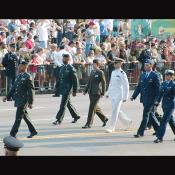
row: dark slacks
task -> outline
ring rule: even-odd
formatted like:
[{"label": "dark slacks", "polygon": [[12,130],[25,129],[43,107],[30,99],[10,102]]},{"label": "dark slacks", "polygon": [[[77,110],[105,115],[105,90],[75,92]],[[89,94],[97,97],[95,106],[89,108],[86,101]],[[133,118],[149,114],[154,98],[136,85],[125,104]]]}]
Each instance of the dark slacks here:
[{"label": "dark slacks", "polygon": [[103,122],[107,119],[106,117],[102,112],[99,106],[98,105],[100,99],[100,95],[89,95],[90,103],[89,109],[87,122],[86,125],[90,126],[92,125],[95,114],[97,114],[97,115]]},{"label": "dark slacks", "polygon": [[146,129],[148,122],[149,118],[150,120],[150,121],[155,131],[156,131],[159,126],[159,123],[156,117],[155,118],[154,107],[153,105],[148,105],[150,106],[144,106],[143,114],[143,118],[141,122],[140,126],[137,132],[137,134],[142,135],[143,137],[144,133],[145,128]]},{"label": "dark slacks", "polygon": [[63,119],[65,115],[66,107],[68,108],[70,113],[72,117],[72,118],[76,118],[80,116],[79,115],[75,108],[72,104],[70,98],[70,94],[66,94],[68,95],[63,95],[61,101],[60,108],[56,116],[56,119],[61,122],[62,122]]},{"label": "dark slacks", "polygon": [[19,129],[21,122],[21,121],[23,118],[26,123],[30,132],[31,133],[35,133],[36,131],[33,125],[30,120],[27,110],[27,106],[23,106],[25,107],[17,107],[16,116],[16,118],[13,126],[10,133],[11,136],[16,136],[17,133]]},{"label": "dark slacks", "polygon": [[163,137],[165,133],[168,122],[170,126],[174,134],[175,134],[175,118],[174,120],[173,115],[174,109],[172,108],[163,108],[163,112],[164,114],[160,124],[160,127],[158,129],[156,134],[157,138],[162,139],[163,139]]}]

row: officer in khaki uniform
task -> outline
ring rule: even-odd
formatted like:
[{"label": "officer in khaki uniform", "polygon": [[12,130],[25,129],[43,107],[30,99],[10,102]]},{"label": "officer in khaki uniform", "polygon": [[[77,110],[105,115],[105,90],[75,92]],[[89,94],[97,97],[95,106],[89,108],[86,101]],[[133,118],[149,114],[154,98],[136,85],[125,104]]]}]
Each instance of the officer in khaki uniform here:
[{"label": "officer in khaki uniform", "polygon": [[73,91],[72,95],[75,96],[76,96],[78,86],[78,82],[77,78],[76,71],[73,66],[69,64],[70,60],[70,58],[69,54],[64,54],[63,57],[63,64],[60,68],[58,81],[57,84],[57,90],[56,94],[61,95],[62,95],[61,104],[60,103],[60,108],[56,116],[56,121],[52,123],[55,125],[60,125],[64,117],[65,113],[66,107],[68,108],[71,114],[74,119],[72,122],[72,123],[76,123],[79,118],[80,120],[80,117],[78,113],[72,104],[70,100],[71,91],[72,93]]},{"label": "officer in khaki uniform", "polygon": [[99,69],[99,61],[95,59],[94,61],[93,59],[93,69],[95,70],[92,70],[88,83],[84,91],[84,96],[87,92],[89,93],[90,103],[88,115],[87,123],[82,127],[83,129],[90,128],[93,122],[94,115],[97,114],[100,119],[101,119],[103,123],[102,127],[106,126],[108,119],[102,112],[99,106],[98,107],[98,103],[100,99],[100,97],[104,96],[105,92],[106,83],[104,73],[103,71]]},{"label": "officer in khaki uniform", "polygon": [[15,102],[15,107],[17,107],[16,116],[15,122],[11,130],[10,134],[12,137],[16,137],[22,118],[23,118],[29,128],[30,134],[28,137],[29,138],[34,137],[32,136],[37,135],[37,132],[31,122],[28,115],[27,108],[28,106],[31,110],[32,108],[33,101],[34,95],[34,88],[30,74],[27,73],[27,69],[28,65],[27,62],[23,61],[22,61],[19,66],[19,74],[16,79],[12,88],[5,98],[3,98],[3,102],[5,102],[12,97]]}]

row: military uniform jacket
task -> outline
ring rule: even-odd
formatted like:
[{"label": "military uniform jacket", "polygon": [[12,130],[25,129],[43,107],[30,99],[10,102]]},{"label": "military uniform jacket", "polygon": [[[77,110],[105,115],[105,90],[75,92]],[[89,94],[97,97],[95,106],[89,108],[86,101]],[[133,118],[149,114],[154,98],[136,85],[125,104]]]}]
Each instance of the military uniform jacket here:
[{"label": "military uniform jacket", "polygon": [[126,100],[128,99],[129,91],[129,85],[126,73],[121,69],[117,69],[112,72],[110,82],[107,93],[105,94],[107,95],[111,98],[113,99]]},{"label": "military uniform jacket", "polygon": [[6,54],[5,55],[2,61],[2,65],[6,68],[5,69],[6,76],[13,77],[17,76],[16,75],[17,69],[17,65],[18,59],[16,55],[17,54],[15,54],[11,52],[10,52]]},{"label": "military uniform jacket", "polygon": [[151,55],[150,51],[149,51],[146,49],[142,51],[138,59],[142,64],[142,66],[141,70],[144,70],[144,65],[146,61],[146,60],[151,59]]},{"label": "military uniform jacket", "polygon": [[169,81],[171,82],[164,81],[161,85],[159,93],[159,95],[156,101],[158,101],[160,104],[161,99],[162,101],[162,108],[168,108],[172,109],[175,108],[175,82],[173,81]]},{"label": "military uniform jacket", "polygon": [[15,106],[17,107],[21,107],[26,105],[27,104],[33,104],[34,92],[34,87],[33,85],[31,75],[26,72],[22,73],[20,73],[17,77],[13,86],[7,96],[7,100],[8,99],[12,97],[13,98],[15,102]]},{"label": "military uniform jacket", "polygon": [[139,93],[141,94],[140,98],[140,102],[143,103],[144,107],[146,105],[153,105],[155,101],[159,94],[160,82],[160,80],[157,73],[153,71],[151,71],[148,77],[146,77],[146,73],[145,72],[140,75],[139,83],[138,84],[132,96],[134,100],[139,94]]},{"label": "military uniform jacket", "polygon": [[73,89],[73,92],[77,92],[78,86],[78,81],[75,68],[69,64],[67,65],[63,65],[60,67],[59,76],[57,87],[58,87],[57,89],[57,93],[62,95],[66,95],[70,93]]},{"label": "military uniform jacket", "polygon": [[87,92],[91,95],[104,95],[105,93],[106,83],[104,73],[103,71],[98,69],[99,70],[94,71],[93,69],[91,72],[90,77],[88,81],[87,85],[84,91],[86,94]]}]

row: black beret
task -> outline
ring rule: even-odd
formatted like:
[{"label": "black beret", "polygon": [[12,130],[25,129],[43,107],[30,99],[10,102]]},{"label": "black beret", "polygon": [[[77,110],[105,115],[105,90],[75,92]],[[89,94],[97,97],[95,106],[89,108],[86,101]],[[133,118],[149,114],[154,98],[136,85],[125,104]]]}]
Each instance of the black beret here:
[{"label": "black beret", "polygon": [[12,48],[16,48],[16,45],[14,44],[10,44],[11,49]]},{"label": "black beret", "polygon": [[68,54],[64,54],[61,56],[66,57],[67,57],[67,58],[71,56]]},{"label": "black beret", "polygon": [[28,65],[28,62],[24,60],[21,60],[19,64]]},{"label": "black beret", "polygon": [[13,151],[17,151],[25,145],[19,140],[14,137],[10,136],[7,136],[9,137],[5,137],[3,140],[4,144],[4,147],[8,149],[9,150]]}]

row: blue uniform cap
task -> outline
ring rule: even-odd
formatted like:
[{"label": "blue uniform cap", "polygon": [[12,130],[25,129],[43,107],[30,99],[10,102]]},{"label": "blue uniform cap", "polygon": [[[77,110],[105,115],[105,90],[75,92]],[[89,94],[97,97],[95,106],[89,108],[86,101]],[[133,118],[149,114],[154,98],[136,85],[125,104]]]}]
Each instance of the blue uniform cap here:
[{"label": "blue uniform cap", "polygon": [[153,65],[154,63],[154,61],[150,59],[147,59],[145,62],[145,64],[149,64]]},{"label": "blue uniform cap", "polygon": [[8,149],[9,150],[13,151],[17,151],[25,145],[19,140],[14,137],[10,136],[7,136],[9,137],[5,137],[3,140],[4,144],[4,147]]}]

